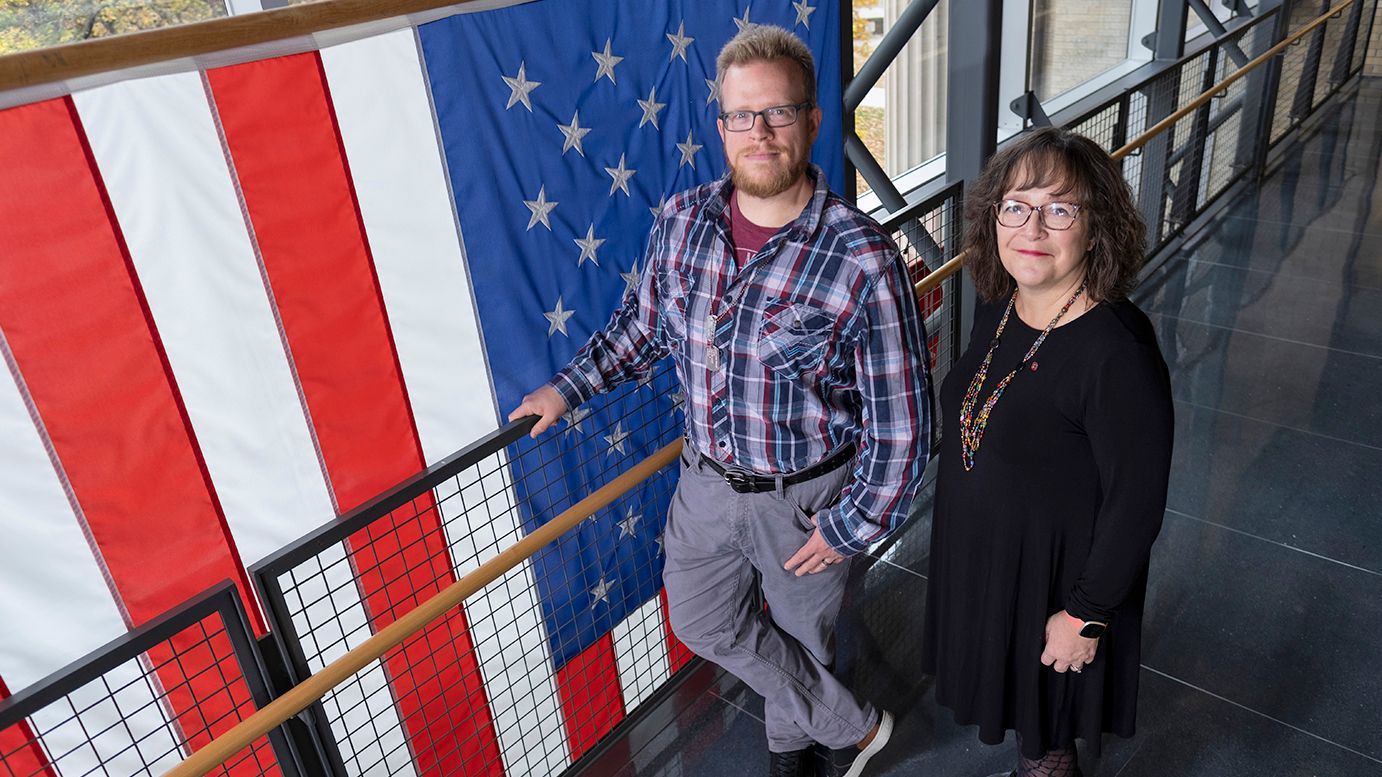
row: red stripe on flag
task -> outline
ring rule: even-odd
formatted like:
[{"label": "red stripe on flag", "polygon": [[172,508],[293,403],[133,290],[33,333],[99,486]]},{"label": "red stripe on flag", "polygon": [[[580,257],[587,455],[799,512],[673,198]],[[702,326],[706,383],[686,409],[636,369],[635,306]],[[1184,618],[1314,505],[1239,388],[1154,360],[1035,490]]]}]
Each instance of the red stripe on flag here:
[{"label": "red stripe on flag", "polygon": [[[264,630],[241,562],[233,544],[98,171],[71,101],[65,98],[0,110],[0,229],[0,325],[84,520],[131,626],[145,623],[226,577],[235,580],[257,630]],[[187,701],[206,705],[202,708],[173,705],[173,714],[186,733],[200,730],[202,721],[214,721],[209,736],[228,730],[235,720],[213,667],[192,657],[176,671],[159,671],[159,679],[168,688],[191,676]],[[251,764],[235,773],[256,773]],[[174,641],[176,651],[190,642]]]},{"label": "red stripe on flag", "polygon": [[[25,719],[15,724],[0,730],[0,765],[7,775],[14,775],[18,777],[56,776],[41,745]],[[0,703],[11,695],[2,677],[0,677]]]},{"label": "red stripe on flag", "polygon": [[573,760],[578,759],[624,718],[625,712],[612,635],[606,634],[557,670],[557,681]]},{"label": "red stripe on flag", "polygon": [[[312,52],[212,70],[207,74],[319,449],[340,508],[346,511],[424,468],[424,460],[319,56]],[[418,768],[424,774],[501,775],[498,743],[464,613],[459,609],[387,655],[385,665]],[[373,628],[381,629],[454,580],[449,549],[430,493],[349,539],[352,561]]]},{"label": "red stripe on flag", "polygon": [[663,618],[663,623],[667,641],[669,665],[669,673],[674,674],[689,663],[694,656],[693,652],[678,639],[673,632],[670,623],[669,606],[666,592],[664,587],[659,593]]}]

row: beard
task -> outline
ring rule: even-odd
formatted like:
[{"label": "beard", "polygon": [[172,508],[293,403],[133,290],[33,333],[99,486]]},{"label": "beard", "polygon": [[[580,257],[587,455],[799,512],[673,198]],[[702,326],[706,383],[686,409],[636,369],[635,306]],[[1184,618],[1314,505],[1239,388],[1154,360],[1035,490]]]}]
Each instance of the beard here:
[{"label": "beard", "polygon": [[802,155],[774,169],[762,172],[751,172],[730,160],[731,179],[735,188],[747,195],[759,198],[769,198],[785,192],[798,182],[805,173],[808,163],[806,156]]}]

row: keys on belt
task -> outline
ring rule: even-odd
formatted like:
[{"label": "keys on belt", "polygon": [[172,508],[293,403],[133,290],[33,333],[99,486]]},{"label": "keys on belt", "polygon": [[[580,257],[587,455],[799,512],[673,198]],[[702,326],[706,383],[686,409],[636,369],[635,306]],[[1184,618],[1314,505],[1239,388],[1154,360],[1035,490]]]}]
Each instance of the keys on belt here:
[{"label": "keys on belt", "polygon": [[[760,475],[738,468],[728,467],[710,458],[701,455],[697,452],[698,459],[722,477],[732,490],[738,493],[761,493],[773,490],[777,487],[777,477]],[[838,449],[824,460],[807,468],[781,477],[784,486],[792,485],[810,480],[828,473],[849,462],[854,456],[855,446],[852,442]]]}]

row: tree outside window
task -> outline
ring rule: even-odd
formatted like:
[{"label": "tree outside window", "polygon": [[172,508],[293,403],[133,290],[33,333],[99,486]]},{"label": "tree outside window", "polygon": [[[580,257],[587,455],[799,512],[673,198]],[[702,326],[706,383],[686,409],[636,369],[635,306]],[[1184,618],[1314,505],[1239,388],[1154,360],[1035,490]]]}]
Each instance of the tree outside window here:
[{"label": "tree outside window", "polygon": [[225,0],[0,0],[0,55],[204,20],[227,16]]}]

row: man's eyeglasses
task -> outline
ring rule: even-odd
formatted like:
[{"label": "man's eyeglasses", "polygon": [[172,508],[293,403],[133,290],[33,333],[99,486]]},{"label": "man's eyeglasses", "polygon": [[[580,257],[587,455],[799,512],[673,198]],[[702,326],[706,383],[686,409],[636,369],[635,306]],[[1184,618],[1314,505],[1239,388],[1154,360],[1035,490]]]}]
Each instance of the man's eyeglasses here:
[{"label": "man's eyeglasses", "polygon": [[718,116],[727,130],[737,132],[749,131],[753,126],[757,117],[762,116],[767,127],[778,128],[792,125],[797,121],[800,112],[813,106],[813,102],[807,101],[793,105],[772,106],[759,111],[740,111],[722,112]]},{"label": "man's eyeglasses", "polygon": [[1080,211],[1080,204],[1052,202],[1039,207],[1017,200],[1008,199],[994,203],[998,224],[1008,228],[1021,228],[1028,222],[1033,212],[1040,212],[1040,221],[1046,228],[1056,231],[1070,230],[1076,220]]}]

